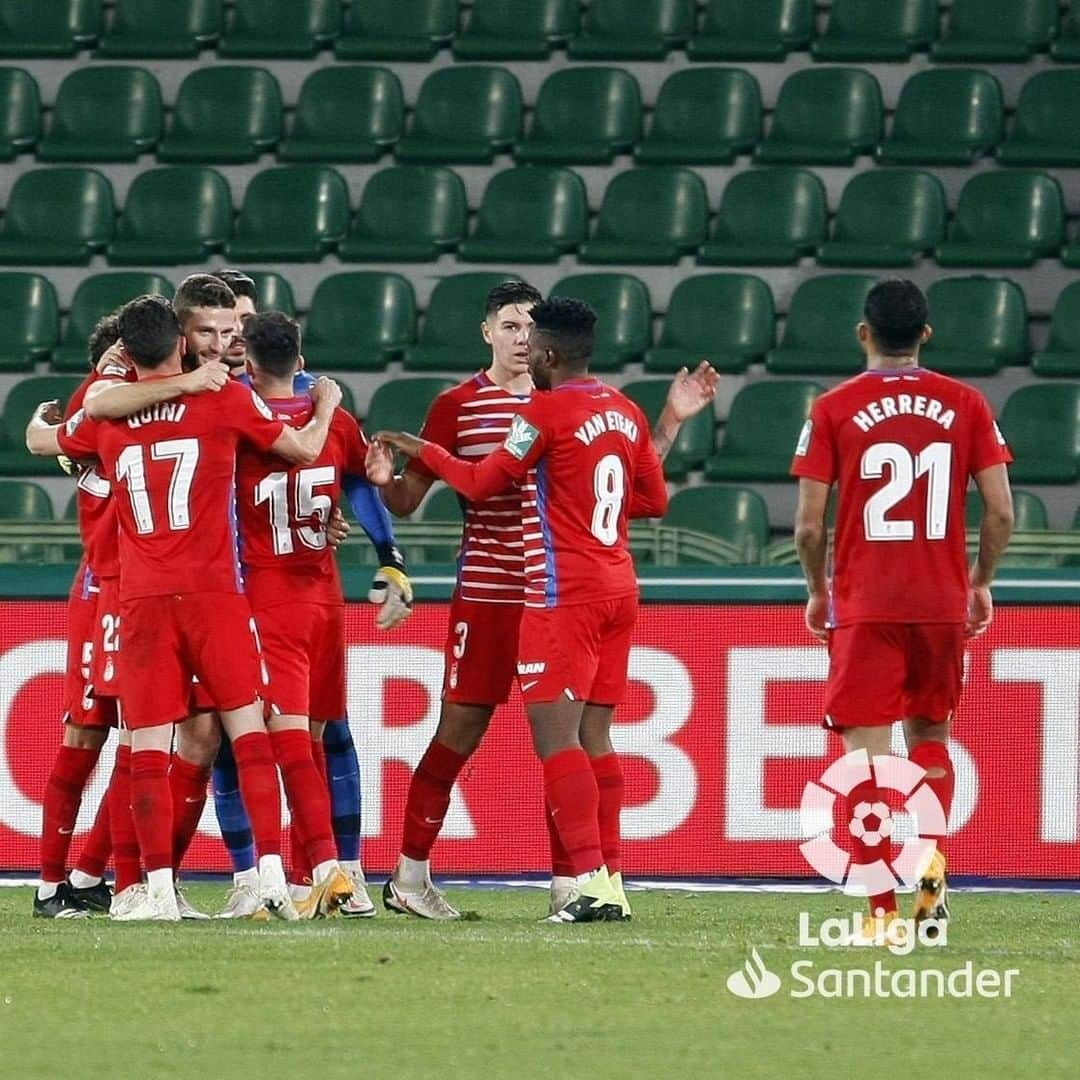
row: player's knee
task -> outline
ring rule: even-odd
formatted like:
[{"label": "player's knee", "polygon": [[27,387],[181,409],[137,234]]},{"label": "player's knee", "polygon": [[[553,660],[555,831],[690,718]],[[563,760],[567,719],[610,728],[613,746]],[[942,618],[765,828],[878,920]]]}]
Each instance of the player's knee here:
[{"label": "player's knee", "polygon": [[80,727],[70,723],[64,726],[63,744],[69,748],[91,750],[100,750],[108,737],[108,729],[90,728]]}]

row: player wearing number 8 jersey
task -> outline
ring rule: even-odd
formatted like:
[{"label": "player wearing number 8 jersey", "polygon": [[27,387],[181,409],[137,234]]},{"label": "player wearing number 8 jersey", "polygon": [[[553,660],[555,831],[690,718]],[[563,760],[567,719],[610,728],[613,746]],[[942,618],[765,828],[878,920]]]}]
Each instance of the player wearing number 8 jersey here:
[{"label": "player wearing number 8 jersey", "polygon": [[[829,675],[826,690],[826,726],[842,733],[847,751],[864,750],[872,756],[889,754],[891,723],[903,721],[910,759],[927,773],[926,781],[948,817],[955,780],[946,741],[961,688],[965,638],[985,631],[992,614],[989,585],[1012,528],[1012,507],[1006,465],[1012,458],[983,396],[971,386],[919,366],[919,348],[930,337],[925,297],[913,283],[889,279],[871,289],[857,335],[867,357],[868,370],[817,398],[796,448],[792,469],[800,484],[795,537],[810,593],[806,616],[808,628],[829,646]],[[915,918],[946,917],[944,837],[928,835],[938,848],[923,872],[916,894]],[[965,492],[972,477],[985,501],[979,552],[969,579],[965,541]],[[832,485],[839,486],[831,581],[826,579],[825,505]],[[881,800],[873,778],[860,781],[847,796],[850,809]],[[887,839],[872,847],[859,840],[855,845],[855,863],[866,867],[887,858]],[[894,892],[887,890],[870,896],[870,908],[889,918],[897,906]]]}]

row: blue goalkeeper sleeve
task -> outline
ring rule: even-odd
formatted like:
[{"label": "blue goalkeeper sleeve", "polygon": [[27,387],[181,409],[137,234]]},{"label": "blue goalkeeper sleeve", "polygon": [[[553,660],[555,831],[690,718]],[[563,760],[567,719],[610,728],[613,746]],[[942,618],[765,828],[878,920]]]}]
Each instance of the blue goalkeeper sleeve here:
[{"label": "blue goalkeeper sleeve", "polygon": [[344,719],[325,724],[323,742],[327,765],[327,779],[331,804],[332,824],[339,861],[357,861],[360,857],[361,798],[359,764],[348,721]]},{"label": "blue goalkeeper sleeve", "polygon": [[363,477],[349,474],[343,478],[342,487],[354,515],[376,550],[380,566],[391,566],[404,571],[404,561],[396,546],[393,525],[388,511],[377,489]]},{"label": "blue goalkeeper sleeve", "polygon": [[212,781],[215,810],[223,841],[229,853],[235,873],[253,869],[255,865],[255,851],[250,822],[239,789],[238,772],[231,744],[227,738],[223,738],[212,772]]},{"label": "blue goalkeeper sleeve", "polygon": [[[295,374],[293,382],[293,395],[300,396],[311,392],[317,378],[306,370],[301,370]],[[236,381],[250,388],[253,386],[249,375],[245,372],[237,377]]]}]

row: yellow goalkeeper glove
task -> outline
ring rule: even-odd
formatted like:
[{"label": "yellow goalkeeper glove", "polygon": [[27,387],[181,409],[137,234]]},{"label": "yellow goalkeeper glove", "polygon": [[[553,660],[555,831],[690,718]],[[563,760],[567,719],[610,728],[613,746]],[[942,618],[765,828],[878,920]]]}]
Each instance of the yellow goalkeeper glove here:
[{"label": "yellow goalkeeper glove", "polygon": [[395,561],[399,565],[384,565],[379,567],[373,579],[368,595],[369,601],[380,606],[375,622],[379,630],[389,630],[399,625],[406,620],[412,611],[413,589],[399,556]]}]

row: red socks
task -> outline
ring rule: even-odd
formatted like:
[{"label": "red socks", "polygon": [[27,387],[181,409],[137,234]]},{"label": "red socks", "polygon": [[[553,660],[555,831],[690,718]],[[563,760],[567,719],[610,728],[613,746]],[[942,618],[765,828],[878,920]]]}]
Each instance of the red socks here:
[{"label": "red socks", "polygon": [[598,819],[599,793],[592,766],[585,751],[578,746],[559,751],[543,761],[545,796],[552,817],[575,876],[595,870],[603,864]]},{"label": "red socks", "polygon": [[250,820],[257,855],[280,855],[281,837],[281,810],[278,778],[269,736],[264,730],[246,734],[233,741],[232,746],[237,767],[242,800]]},{"label": "red socks", "polygon": [[610,874],[621,872],[620,818],[624,791],[624,779],[618,755],[612,752],[590,760],[598,788],[599,800],[598,821],[603,860]]},{"label": "red socks", "polygon": [[169,780],[169,753],[156,750],[141,750],[131,755],[131,779],[132,813],[143,863],[147,871],[169,868],[172,860],[173,811]]},{"label": "red socks", "polygon": [[452,786],[468,758],[437,741],[432,740],[413,774],[408,793],[403,830],[402,852],[406,857],[420,861],[427,860],[440,830],[449,804]]},{"label": "red socks", "polygon": [[93,877],[103,877],[106,865],[112,850],[110,823],[110,811],[107,791],[102,799],[91,830],[80,854],[74,865],[76,869]]},{"label": "red socks", "polygon": [[66,879],[66,861],[85,785],[98,760],[100,750],[76,748],[60,745],[44,792],[41,846],[41,873],[43,881],[59,883]]},{"label": "red socks", "polygon": [[173,859],[171,866],[178,871],[196,831],[207,799],[207,785],[211,769],[193,764],[174,754],[169,772],[169,780],[173,803]]},{"label": "red socks", "polygon": [[[865,839],[852,835],[853,862],[857,865],[867,866],[879,860],[883,861],[888,865],[890,861],[891,845],[887,837],[879,839],[872,845],[867,843]],[[874,780],[866,780],[853,787],[846,797],[846,805],[849,823],[854,819],[856,807],[863,803],[870,804],[883,802],[881,793]],[[897,911],[898,907],[894,889],[880,894],[875,894],[868,897],[871,915],[880,907],[884,912]]]},{"label": "red socks", "polygon": [[[917,745],[909,754],[910,761],[918,765],[929,774],[934,770],[940,770],[945,775],[939,776],[928,775],[924,781],[937,798],[943,810],[947,824],[951,810],[955,786],[955,775],[947,745],[941,742],[927,741]],[[935,840],[939,851],[945,854],[945,835],[936,835],[920,821],[920,835]]]},{"label": "red socks", "polygon": [[131,748],[127,745],[119,745],[113,773],[106,796],[109,804],[109,815],[115,870],[114,895],[141,881],[141,872],[139,844],[135,829],[131,804]]},{"label": "red socks", "polygon": [[337,858],[331,825],[329,796],[325,780],[320,774],[312,755],[312,741],[308,731],[292,729],[270,732],[270,739],[275,757],[280,768],[295,828],[299,833],[312,867]]},{"label": "red socks", "polygon": [[545,798],[544,812],[545,822],[548,831],[551,854],[551,868],[553,876],[575,876],[573,865],[564,848],[549,807]]}]

